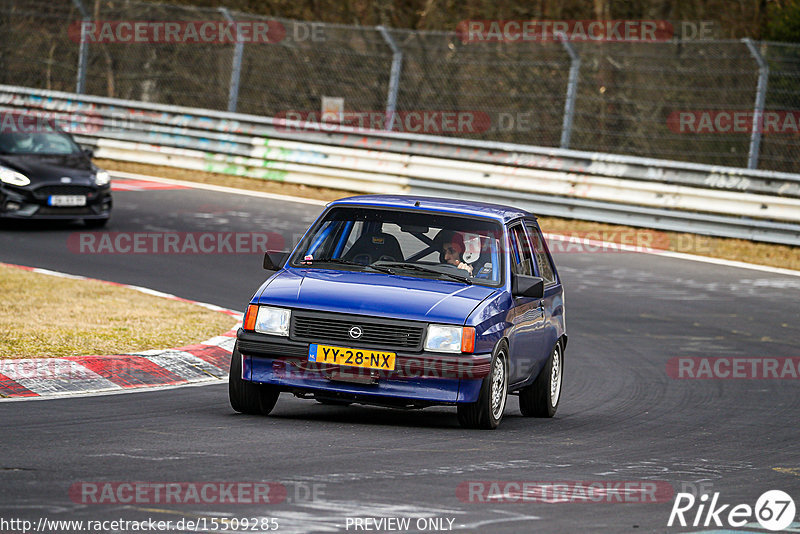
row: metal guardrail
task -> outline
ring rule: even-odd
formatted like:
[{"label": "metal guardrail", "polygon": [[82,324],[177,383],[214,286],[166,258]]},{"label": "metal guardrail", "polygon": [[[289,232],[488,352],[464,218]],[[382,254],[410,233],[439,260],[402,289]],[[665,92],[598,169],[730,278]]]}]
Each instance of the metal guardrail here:
[{"label": "metal guardrail", "polygon": [[509,144],[377,131],[364,131],[337,125],[295,123],[285,120],[184,107],[170,106],[0,85],[0,111],[38,111],[64,120],[81,143],[95,147],[96,157],[365,192],[426,194],[511,203],[540,214],[788,244],[800,245],[800,175]]}]

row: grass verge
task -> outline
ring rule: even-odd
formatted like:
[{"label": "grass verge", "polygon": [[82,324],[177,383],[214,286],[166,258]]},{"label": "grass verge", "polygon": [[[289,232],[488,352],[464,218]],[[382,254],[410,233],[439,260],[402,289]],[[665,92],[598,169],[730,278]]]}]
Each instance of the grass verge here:
[{"label": "grass verge", "polygon": [[[575,235],[579,239],[602,239],[612,242],[637,245],[658,250],[665,250],[782,268],[800,270],[800,247],[768,244],[739,239],[719,238],[692,234],[644,229],[586,221],[548,217],[539,217],[540,223],[546,233]],[[96,164],[107,169],[240,188],[328,201],[358,193],[333,189],[328,189],[198,171],[194,171],[170,167],[97,159]]]},{"label": "grass verge", "polygon": [[145,294],[137,291],[96,281],[67,279],[0,265],[0,293],[7,296],[0,301],[0,358],[30,358],[119,354],[190,345],[206,340],[227,331],[234,326],[235,320],[228,315],[206,309],[199,306]]}]

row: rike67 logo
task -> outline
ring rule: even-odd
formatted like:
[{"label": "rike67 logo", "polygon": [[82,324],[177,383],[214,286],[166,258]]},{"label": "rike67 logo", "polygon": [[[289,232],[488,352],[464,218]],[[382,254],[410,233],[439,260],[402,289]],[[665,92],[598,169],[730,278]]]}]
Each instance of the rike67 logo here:
[{"label": "rike67 logo", "polygon": [[785,492],[778,490],[770,490],[760,495],[753,508],[748,504],[723,504],[719,502],[720,492],[715,492],[711,498],[708,494],[702,494],[698,499],[692,493],[678,493],[669,516],[668,527],[678,526],[708,527],[712,525],[723,528],[725,521],[729,527],[742,527],[755,520],[762,528],[772,531],[783,531],[791,525],[796,515],[796,508],[793,499]]}]

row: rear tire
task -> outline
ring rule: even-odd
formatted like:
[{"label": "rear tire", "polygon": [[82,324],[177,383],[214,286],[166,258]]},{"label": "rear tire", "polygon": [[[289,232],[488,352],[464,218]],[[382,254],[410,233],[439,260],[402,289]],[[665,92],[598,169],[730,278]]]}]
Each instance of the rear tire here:
[{"label": "rear tire", "polygon": [[563,379],[563,368],[564,362],[562,346],[560,340],[555,346],[546,365],[532,384],[520,390],[519,397],[520,410],[523,416],[530,417],[550,418],[554,416],[557,410],[560,399]]},{"label": "rear tire", "polygon": [[484,380],[476,403],[458,404],[458,420],[462,427],[477,429],[497,429],[502,419],[508,392],[508,350],[505,340],[498,345],[492,358],[490,374]]},{"label": "rear tire", "polygon": [[229,400],[232,408],[237,412],[254,415],[268,415],[274,407],[280,394],[279,390],[273,386],[253,383],[242,379],[242,355],[235,346],[231,356],[229,379]]}]

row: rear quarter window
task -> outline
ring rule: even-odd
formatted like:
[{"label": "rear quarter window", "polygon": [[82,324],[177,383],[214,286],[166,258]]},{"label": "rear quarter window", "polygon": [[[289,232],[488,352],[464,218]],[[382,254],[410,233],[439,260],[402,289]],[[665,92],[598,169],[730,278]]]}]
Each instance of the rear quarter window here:
[{"label": "rear quarter window", "polygon": [[556,283],[556,278],[552,263],[552,259],[549,255],[544,244],[543,237],[538,227],[530,223],[526,223],[526,227],[528,231],[534,251],[534,255],[538,269],[539,276],[543,278],[546,286]]}]

